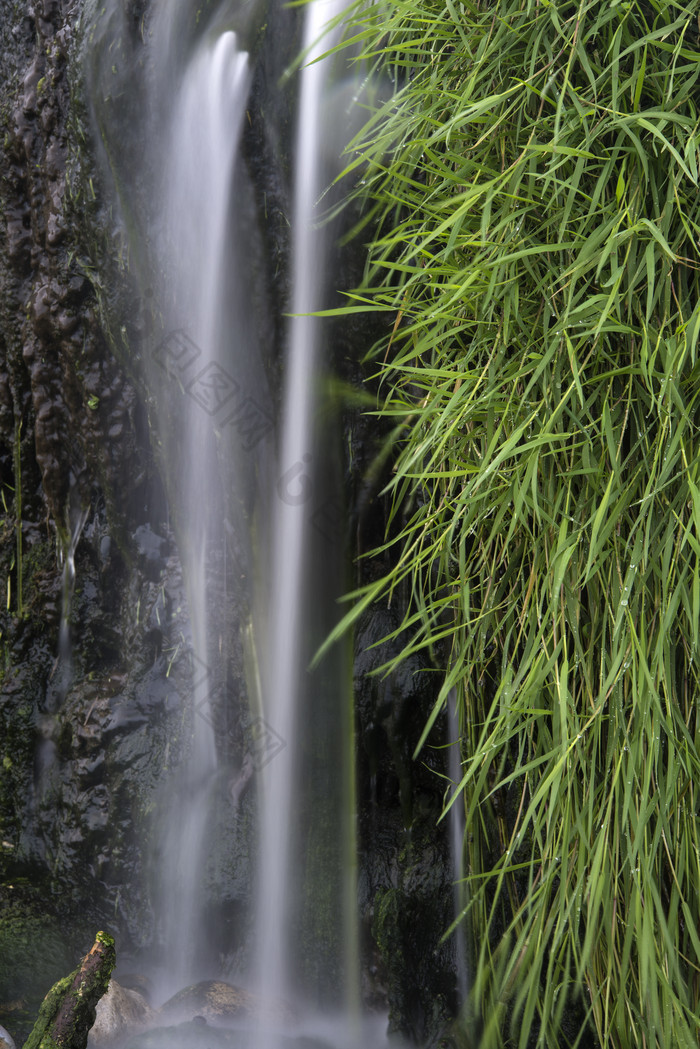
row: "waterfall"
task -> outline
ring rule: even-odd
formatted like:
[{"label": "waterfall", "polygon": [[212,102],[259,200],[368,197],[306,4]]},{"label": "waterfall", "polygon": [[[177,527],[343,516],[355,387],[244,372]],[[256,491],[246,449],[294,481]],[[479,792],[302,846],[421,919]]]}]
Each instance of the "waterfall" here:
[{"label": "waterfall", "polygon": [[[169,126],[162,151],[162,188],[158,253],[162,273],[159,292],[166,336],[156,350],[150,378],[157,390],[163,383],[163,369],[177,384],[170,398],[156,397],[160,428],[172,477],[178,538],[188,597],[191,635],[188,639],[194,692],[190,753],[172,785],[160,842],[160,876],[155,903],[167,965],[160,982],[162,996],[198,977],[216,975],[205,941],[202,882],[207,859],[207,840],[217,760],[210,698],[213,642],[221,627],[212,621],[211,562],[223,545],[216,415],[233,388],[231,334],[227,326],[230,286],[237,279],[229,262],[229,213],[235,180],[235,160],[249,86],[247,54],[239,50],[233,31],[202,35],[188,61],[172,106]],[[157,29],[168,41],[169,12],[164,6]]]},{"label": "waterfall", "polygon": [[[305,672],[313,653],[313,607],[324,601],[323,593],[310,592],[309,580],[315,577],[313,560],[321,556],[313,512],[323,507],[323,433],[317,423],[323,335],[326,330],[321,319],[307,315],[325,306],[330,230],[321,223],[319,199],[335,173],[324,160],[324,139],[331,129],[324,122],[338,117],[324,110],[324,100],[331,84],[333,62],[316,60],[337,41],[339,30],[328,31],[327,23],[342,13],[343,0],[315,0],[307,6],[297,126],[293,228],[293,289],[286,361],[274,537],[268,649],[272,656],[264,676],[265,716],[287,746],[264,770],[257,938],[257,982],[272,1000],[298,997],[333,1001],[334,1006],[345,1009],[354,997],[357,961],[355,898],[352,871],[349,842],[351,814],[346,763],[352,761],[352,742],[344,722],[343,686]],[[329,865],[320,877],[334,881],[340,948],[329,943],[315,943],[343,988],[312,988],[300,973],[298,941],[303,938],[303,878],[311,841],[318,841],[304,817],[304,783],[318,773],[323,797],[316,792],[314,819],[323,822],[324,797],[335,797],[334,834],[324,837],[316,861]],[[335,708],[335,725],[320,743],[335,754],[335,765],[319,772],[319,750],[308,746],[310,733],[323,734],[317,723]],[[306,748],[310,765],[302,767],[301,756]],[[333,547],[338,536],[325,536]],[[320,876],[306,869],[306,879]],[[324,635],[316,633],[316,645]]]},{"label": "waterfall", "polygon": [[[306,314],[326,307],[336,282],[327,275],[337,229],[324,223],[322,197],[341,167],[342,102],[331,88],[336,61],[318,58],[338,40],[339,28],[327,32],[327,23],[342,16],[343,0],[314,0],[306,8],[292,172],[290,298],[276,306],[288,314],[276,459],[269,439],[253,446],[238,426],[241,406],[254,401],[268,422],[274,413],[265,368],[260,304],[273,298],[259,283],[268,273],[253,242],[260,216],[240,149],[253,80],[246,49],[253,37],[243,4],[215,3],[205,16],[195,5],[158,0],[146,34],[147,86],[140,178],[155,203],[148,212],[146,237],[132,231],[151,328],[148,358],[141,362],[187,591],[189,635],[181,638],[191,662],[194,695],[182,712],[184,760],[175,759],[166,775],[151,856],[159,871],[151,896],[159,947],[155,993],[162,1000],[189,982],[220,977],[220,958],[207,942],[205,873],[210,853],[223,743],[214,725],[237,703],[232,719],[246,721],[245,696],[220,686],[216,704],[209,703],[229,641],[229,622],[211,588],[227,586],[226,564],[233,551],[241,551],[236,600],[246,608],[236,624],[248,694],[250,729],[243,765],[228,792],[235,813],[251,778],[258,801],[258,872],[252,890],[256,912],[251,947],[241,947],[241,969],[225,973],[274,1006],[263,1013],[265,1029],[272,1029],[282,1001],[290,1001],[300,1022],[333,1024],[333,1041],[349,1045],[359,994],[352,705],[349,656],[341,647],[312,674],[306,669],[337,614],[336,600],[346,588],[341,561],[345,516],[332,449],[335,437],[320,421],[328,325]],[[118,23],[121,13],[115,0],[109,10]]]}]

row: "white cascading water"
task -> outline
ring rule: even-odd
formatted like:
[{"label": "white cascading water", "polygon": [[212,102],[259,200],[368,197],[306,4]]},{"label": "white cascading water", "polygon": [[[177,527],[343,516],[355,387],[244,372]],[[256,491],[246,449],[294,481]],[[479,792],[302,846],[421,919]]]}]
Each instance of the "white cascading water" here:
[{"label": "white cascading water", "polygon": [[[216,550],[226,555],[224,535],[246,548],[246,568],[264,569],[249,591],[248,655],[261,679],[262,727],[281,744],[257,775],[261,808],[253,971],[234,974],[267,1001],[291,1000],[307,1028],[323,1029],[336,1046],[358,1042],[351,1017],[360,997],[354,842],[352,711],[347,669],[338,658],[344,682],[326,668],[310,687],[307,666],[335,615],[326,578],[324,599],[310,592],[319,575],[337,576],[338,590],[344,589],[338,568],[327,570],[343,540],[336,534],[322,555],[312,513],[328,496],[327,435],[317,427],[319,374],[323,359],[324,322],[304,315],[323,308],[335,282],[327,275],[332,233],[322,225],[319,198],[338,172],[342,117],[333,106],[333,59],[313,61],[335,45],[340,29],[326,32],[327,23],[340,18],[346,0],[313,0],[307,5],[293,168],[292,288],[277,469],[270,483],[263,455],[232,464],[238,452],[223,443],[212,409],[223,383],[232,381],[264,397],[261,352],[250,332],[249,282],[257,278],[250,244],[237,232],[251,228],[235,216],[252,199],[241,192],[237,160],[250,83],[247,57],[227,25],[240,14],[239,5],[213,5],[207,25],[199,25],[195,4],[156,0],[147,42],[151,62],[142,176],[149,185],[155,168],[158,210],[150,240],[160,273],[144,275],[164,334],[146,370],[188,599],[195,691],[190,754],[167,780],[168,797],[159,813],[158,883],[152,896],[162,966],[154,996],[162,1000],[189,983],[221,975],[206,943],[204,876],[217,767],[216,741],[208,708],[208,669],[220,655],[225,627],[214,621],[208,587]],[[263,509],[255,522],[228,519],[221,490],[223,478],[237,477],[238,466]],[[313,973],[300,980],[300,950],[315,958],[316,974],[327,964],[333,991],[314,991]],[[323,946],[313,919],[320,884],[331,929]],[[275,1045],[274,1017],[290,1015],[272,1007],[257,1040]],[[266,519],[272,516],[273,540],[267,552]],[[318,720],[312,747],[306,717]],[[298,809],[306,807],[303,840]],[[188,37],[197,23],[195,43]]]},{"label": "white cascading water", "polygon": [[[335,173],[323,161],[326,137],[335,138],[325,121],[339,119],[325,106],[334,64],[329,59],[314,61],[335,44],[339,30],[325,27],[344,10],[344,0],[314,0],[307,6],[304,40],[305,62],[301,75],[295,169],[291,321],[289,327],[280,448],[280,475],[276,495],[272,561],[273,565],[267,650],[271,654],[263,673],[265,718],[288,745],[264,770],[257,937],[257,982],[271,1002],[298,998],[299,945],[294,941],[300,903],[295,888],[297,864],[304,848],[299,810],[302,779],[312,772],[297,766],[309,726],[304,724],[305,690],[311,686],[305,669],[314,651],[309,648],[308,601],[303,592],[312,569],[314,534],[309,523],[309,506],[318,487],[318,386],[324,322],[307,314],[323,308],[328,286],[326,275],[329,231],[321,225],[319,199]],[[347,998],[353,998],[357,950],[354,914],[345,916],[342,938],[347,958],[339,962],[346,985],[339,1007],[347,1012]],[[343,719],[342,689],[336,687],[323,700],[337,708],[337,717]],[[347,814],[338,812],[338,835],[345,833],[340,825]]]},{"label": "white cascading water", "polygon": [[[206,397],[216,395],[215,381],[228,362],[229,335],[225,322],[230,267],[226,264],[229,230],[228,221],[237,149],[249,86],[247,54],[240,52],[233,31],[201,38],[186,68],[172,109],[170,128],[163,155],[162,226],[159,251],[164,278],[161,300],[167,330],[198,354],[197,367],[204,377],[198,398],[181,396],[174,425],[171,405],[159,399],[161,434],[170,435],[176,448],[165,454],[179,469],[171,487],[177,492],[178,535],[189,604],[194,693],[191,751],[174,787],[163,831],[156,907],[166,965],[160,990],[163,997],[193,978],[216,974],[202,972],[202,871],[206,862],[206,834],[217,760],[209,703],[211,637],[208,557],[221,526],[215,518],[221,479],[218,467],[215,436]],[[155,382],[163,381],[156,371]]]}]

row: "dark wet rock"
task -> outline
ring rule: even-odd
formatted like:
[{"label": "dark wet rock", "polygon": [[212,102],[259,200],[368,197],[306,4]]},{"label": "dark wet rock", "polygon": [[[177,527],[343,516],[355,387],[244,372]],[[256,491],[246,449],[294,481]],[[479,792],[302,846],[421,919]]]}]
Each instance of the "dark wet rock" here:
[{"label": "dark wet rock", "polygon": [[363,616],[356,636],[355,689],[359,748],[358,787],[359,794],[360,858],[359,896],[364,948],[363,994],[368,1007],[389,1009],[390,1029],[419,1044],[432,1040],[457,1011],[453,946],[441,941],[452,920],[452,869],[444,823],[439,823],[444,788],[443,761],[444,723],[440,718],[419,762],[412,757],[434,701],[426,665],[415,656],[390,675],[382,677],[372,672],[388,659],[396,642],[380,643],[400,625],[395,613],[378,609]]},{"label": "dark wet rock", "polygon": [[[134,390],[107,346],[93,290],[78,266],[82,251],[76,242],[65,173],[70,150],[68,123],[75,96],[68,60],[74,46],[79,4],[73,1],[10,3],[0,13],[0,122],[5,144],[0,161],[0,204],[7,221],[0,229],[0,484],[5,512],[0,523],[0,571],[4,592],[0,622],[3,646],[0,685],[0,827],[8,845],[0,854],[0,917],[41,900],[47,922],[59,922],[67,942],[80,939],[83,924],[117,913],[125,869],[136,875],[137,853],[119,842],[123,820],[114,820],[116,764],[105,759],[105,700],[126,683],[132,692],[152,665],[152,646],[132,614],[145,579],[127,560],[124,538],[143,523],[145,503],[139,503],[139,477],[155,476]],[[63,584],[60,553],[80,507],[88,509],[88,522],[76,553],[77,585],[71,613],[73,684],[69,686],[57,655]],[[10,973],[0,974],[0,1001],[12,1000]],[[122,439],[110,442],[106,437],[117,424],[123,427]],[[131,782],[132,802],[143,797],[141,783]],[[119,537],[105,553],[104,535]],[[152,755],[161,742],[156,730]]]}]

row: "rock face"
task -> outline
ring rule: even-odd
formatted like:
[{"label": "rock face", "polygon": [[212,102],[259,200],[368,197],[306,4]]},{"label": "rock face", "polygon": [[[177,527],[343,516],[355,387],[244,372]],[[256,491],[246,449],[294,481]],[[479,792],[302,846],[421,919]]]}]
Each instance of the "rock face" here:
[{"label": "rock face", "polygon": [[[439,1032],[456,1012],[453,947],[441,939],[452,920],[452,870],[447,841],[437,830],[444,788],[442,751],[427,746],[417,762],[412,755],[434,700],[426,686],[419,658],[415,657],[387,680],[372,674],[390,655],[391,646],[378,643],[398,626],[394,616],[379,609],[365,617],[358,631],[354,683],[359,730],[358,763],[360,863],[360,903],[364,942],[371,951],[363,976],[366,997],[389,1010],[390,1028],[421,1044]],[[444,723],[439,720],[432,738],[442,744],[446,737]]]},{"label": "rock face", "polygon": [[2,268],[2,331],[6,367],[2,370],[2,416],[0,420],[7,484],[13,474],[21,478],[23,520],[30,549],[38,539],[39,509],[49,516],[60,540],[65,541],[78,505],[94,500],[96,485],[108,509],[123,508],[123,492],[132,492],[135,506],[147,488],[147,458],[138,436],[145,438],[144,416],[128,380],[107,349],[97,313],[95,297],[80,258],[74,234],[76,199],[67,180],[72,90],[69,63],[80,6],[74,0],[37,0],[26,5],[9,5],[3,12],[5,43],[2,54],[4,95],[3,209],[5,216]]},{"label": "rock face", "polygon": [[[125,216],[106,195],[88,130],[89,117],[78,60],[94,6],[91,0],[6,0],[0,12],[0,214],[0,642],[0,1017],[21,1044],[50,985],[69,968],[65,958],[85,949],[96,926],[115,934],[121,956],[157,949],[158,933],[150,900],[155,875],[148,859],[173,772],[187,752],[191,734],[193,678],[186,590],[151,420],[152,410],[137,368],[149,307],[135,295],[123,249]],[[382,611],[367,617],[357,643],[356,668],[363,987],[366,1003],[391,1011],[391,1026],[420,1042],[433,1036],[455,1003],[451,954],[439,938],[450,921],[451,877],[443,833],[435,829],[442,795],[439,754],[414,764],[411,754],[431,700],[412,668],[387,681],[367,676],[385,657],[368,647],[397,625]],[[231,603],[226,620],[230,637],[213,714],[222,771],[212,836],[218,845],[202,878],[208,892],[207,928],[224,972],[232,972],[250,956],[254,796],[245,773],[248,719],[235,580],[229,567],[213,566],[212,601]],[[273,31],[260,29],[253,97],[243,145],[265,253],[270,309],[265,334],[275,355],[279,350],[288,278],[289,93],[268,106],[280,70],[296,49],[298,24],[293,13],[283,10]],[[113,76],[144,75],[138,64],[149,0],[122,2]],[[138,147],[127,131],[134,123],[115,90],[109,100],[111,119],[121,119],[120,158]],[[359,426],[349,432],[354,461],[360,465],[370,443]],[[382,531],[384,508],[379,503],[366,512],[362,527]],[[74,538],[75,592],[63,570]],[[25,961],[40,941],[50,947],[35,965]],[[338,337],[343,357],[357,353],[345,332]],[[216,1016],[218,996],[192,1015]],[[59,658],[59,635],[73,640]],[[360,467],[348,480],[359,490]]]}]

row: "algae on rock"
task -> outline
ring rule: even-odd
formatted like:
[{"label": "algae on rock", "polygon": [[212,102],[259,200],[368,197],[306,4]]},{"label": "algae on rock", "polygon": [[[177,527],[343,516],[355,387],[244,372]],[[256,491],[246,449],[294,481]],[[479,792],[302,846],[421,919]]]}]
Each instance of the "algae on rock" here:
[{"label": "algae on rock", "polygon": [[103,932],[98,932],[93,946],[74,972],[58,981],[47,994],[42,1004],[36,1024],[23,1049],[85,1049],[89,1031],[94,1022],[97,1003],[107,990],[116,959],[114,939]]}]

